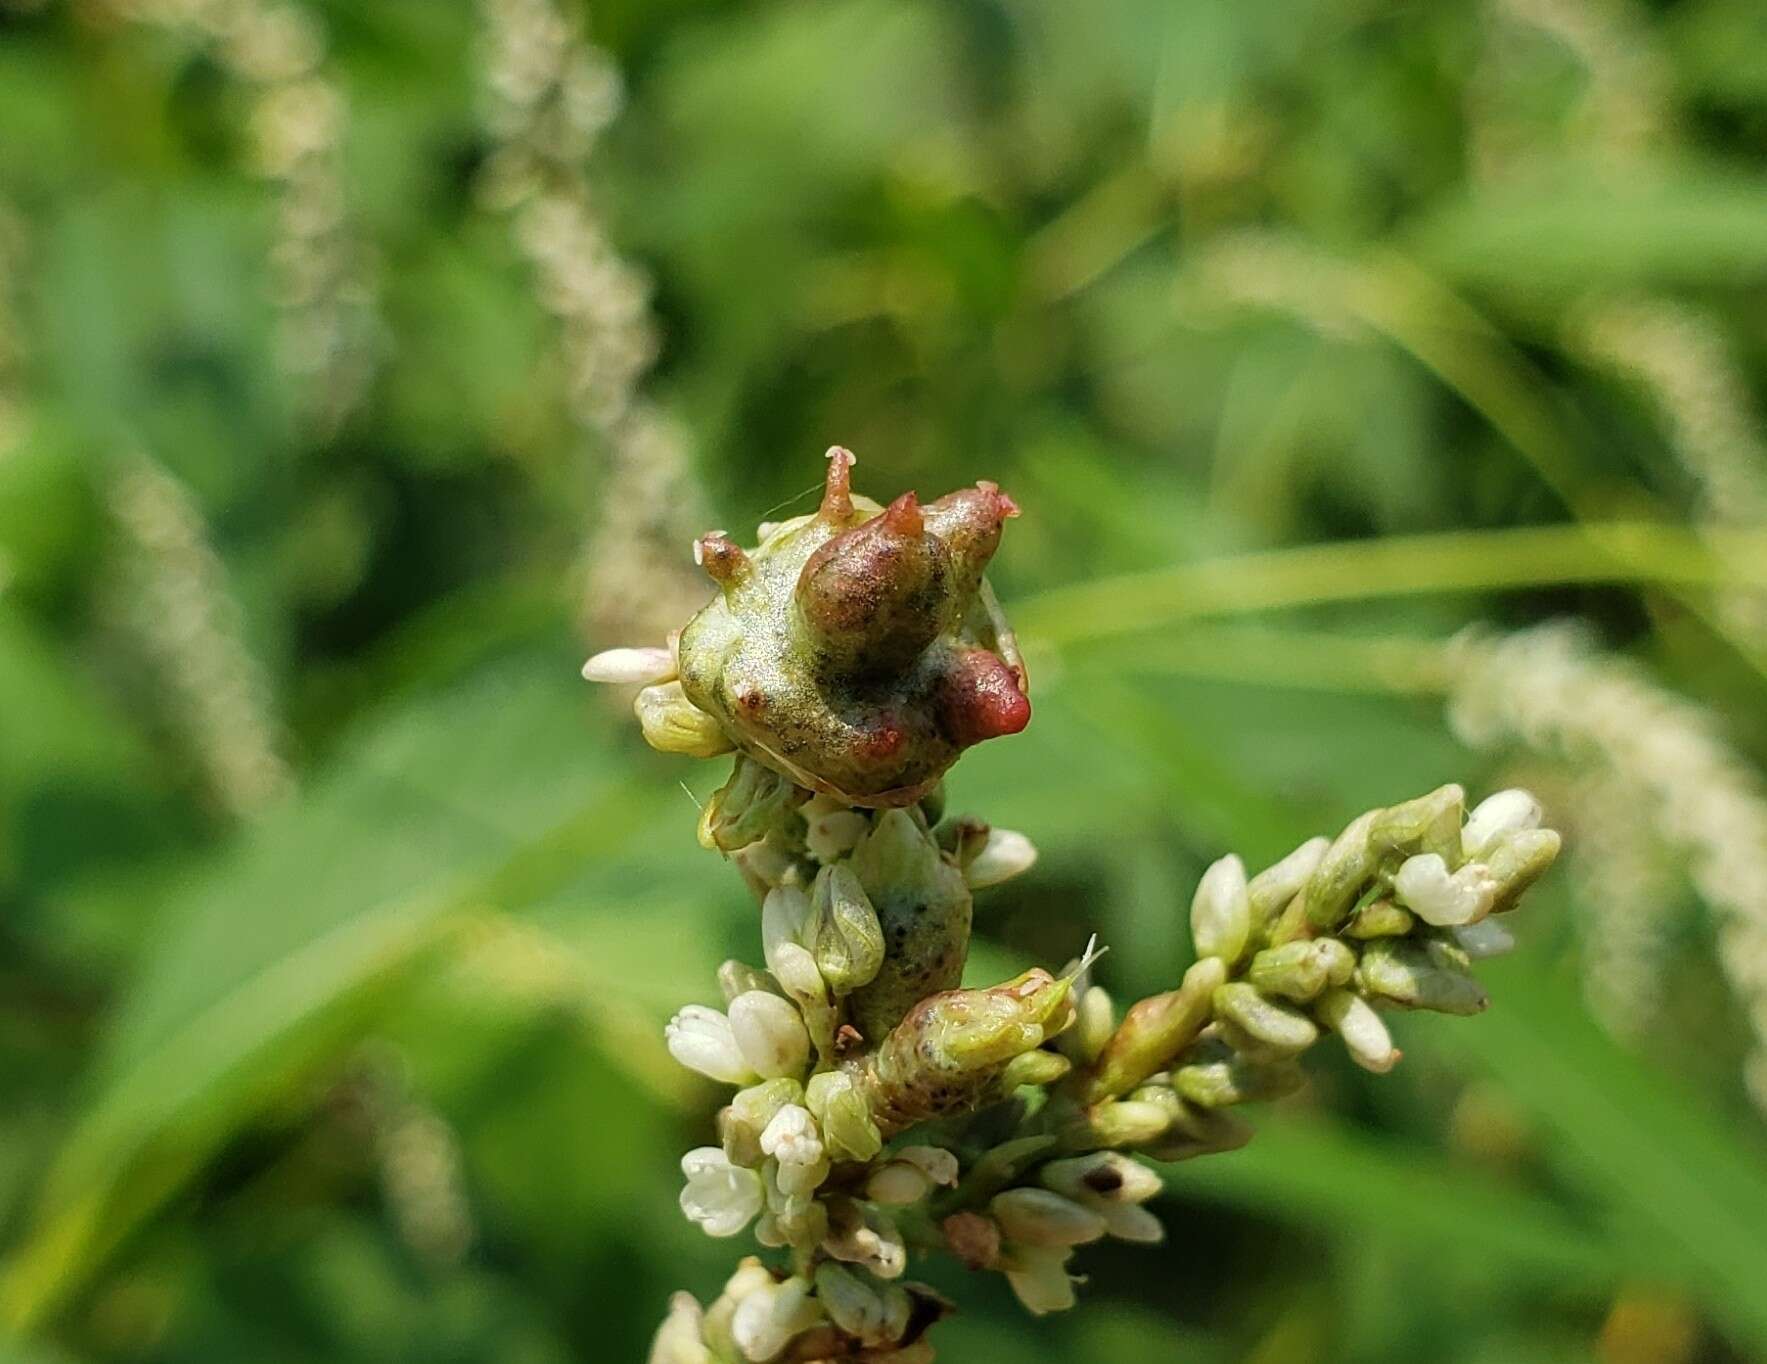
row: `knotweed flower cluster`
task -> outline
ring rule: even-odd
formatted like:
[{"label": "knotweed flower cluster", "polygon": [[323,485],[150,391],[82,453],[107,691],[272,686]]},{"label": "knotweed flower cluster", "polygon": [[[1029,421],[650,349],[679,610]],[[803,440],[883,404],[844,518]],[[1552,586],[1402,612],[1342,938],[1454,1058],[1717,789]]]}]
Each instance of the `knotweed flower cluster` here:
[{"label": "knotweed flower cluster", "polygon": [[191,33],[208,44],[222,67],[254,94],[249,126],[256,171],[276,187],[276,224],[271,256],[280,316],[279,347],[284,368],[300,386],[305,414],[325,436],[333,433],[359,405],[367,390],[378,332],[370,258],[347,211],[342,144],[348,114],[343,92],[323,68],[327,45],[324,31],[307,7],[284,0],[109,0],[110,7],[124,18]]},{"label": "knotweed flower cluster", "polygon": [[851,454],[835,448],[817,512],[762,529],[752,550],[715,531],[695,543],[695,558],[720,590],[665,646],[608,651],[585,666],[591,680],[640,685],[635,712],[655,748],[703,758],[735,753],[732,775],[702,811],[699,840],[735,862],[760,903],[762,962],[724,964],[721,1007],[687,1005],[667,1025],[667,1047],[682,1064],[733,1089],[716,1140],[683,1157],[682,1211],[715,1238],[751,1231],[774,1260],[745,1259],[709,1308],[679,1294],[653,1344],[652,1364],[787,1360],[911,1364],[934,1357],[927,1332],[950,1305],[907,1274],[912,1254],[945,1251],[977,1271],[999,1271],[1034,1314],[1072,1306],[1076,1247],[1101,1239],[1158,1242],[1163,1229],[1145,1205],[1161,1182],[1141,1159],[1180,1160],[1241,1145],[1250,1134],[1232,1108],[1300,1085],[1299,1056],[1329,1031],[1363,1067],[1383,1072],[1399,1059],[1380,1012],[1395,1007],[1473,1014],[1487,1003],[1470,964],[1510,944],[1498,920],[1551,863],[1560,845],[1530,795],[1504,791],[1467,812],[1458,786],[1363,815],[1334,839],[1314,838],[1254,877],[1231,855],[1207,870],[1190,910],[1199,957],[1177,987],[1118,1012],[1091,978],[1092,948],[1057,974],[1037,967],[992,988],[962,988],[974,892],[1026,870],[1036,854],[1024,836],[944,813],[941,779],[965,747],[1022,730],[1031,715],[1024,664],[983,572],[1016,505],[988,482],[922,505],[911,492],[882,508],[850,492]]},{"label": "knotweed flower cluster", "polygon": [[[1677,856],[1694,888],[1717,915],[1717,957],[1751,1023],[1755,1044],[1747,1064],[1747,1082],[1756,1106],[1767,1112],[1767,873],[1767,798],[1757,774],[1723,737],[1712,713],[1656,684],[1641,668],[1596,649],[1585,628],[1559,621],[1504,637],[1465,636],[1457,643],[1450,717],[1468,742],[1488,746],[1511,742],[1568,760],[1597,779],[1617,782],[1652,831],[1658,846]],[[1592,914],[1603,917],[1608,906],[1597,885],[1586,897]],[[1597,932],[1609,931],[1604,916]]]},{"label": "knotweed flower cluster", "polygon": [[679,424],[641,398],[640,387],[657,354],[658,340],[647,274],[620,254],[610,239],[586,166],[624,99],[619,73],[609,55],[586,41],[576,12],[551,0],[481,0],[485,122],[494,144],[479,185],[483,202],[510,217],[515,242],[532,271],[538,303],[559,325],[559,347],[572,416],[606,456],[598,515],[589,550],[587,605],[597,633],[649,628],[652,613],[662,613],[658,631],[690,611],[699,585],[657,546],[675,544],[702,523],[686,435]]},{"label": "knotweed flower cluster", "polygon": [[254,817],[293,788],[292,775],[280,752],[284,739],[270,700],[269,681],[244,639],[224,563],[209,542],[203,514],[182,484],[148,455],[137,455],[122,460],[106,488],[106,504],[117,529],[117,564],[108,584],[107,609],[113,625],[143,657],[171,727],[190,751],[215,804],[228,816]]}]

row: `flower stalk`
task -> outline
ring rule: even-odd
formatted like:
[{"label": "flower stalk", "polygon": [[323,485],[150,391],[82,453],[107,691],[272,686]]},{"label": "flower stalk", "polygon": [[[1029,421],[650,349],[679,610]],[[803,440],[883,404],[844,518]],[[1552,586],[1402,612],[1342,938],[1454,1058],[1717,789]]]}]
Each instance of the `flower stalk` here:
[{"label": "flower stalk", "polygon": [[836,447],[816,512],[763,529],[753,549],[715,531],[695,542],[695,558],[716,587],[714,599],[663,646],[610,651],[585,666],[588,679],[643,687],[634,704],[646,739],[660,750],[705,758],[735,752],[732,775],[702,812],[700,842],[733,860],[760,904],[762,964],[727,962],[719,977],[725,1008],[686,1005],[666,1030],[676,1059],[736,1092],[719,1117],[719,1143],[687,1154],[681,1208],[711,1236],[753,1235],[781,1261],[745,1260],[709,1308],[679,1294],[653,1343],[652,1364],[807,1361],[921,1364],[934,1358],[928,1331],[951,1305],[906,1275],[911,1255],[945,1250],[976,1271],[1000,1272],[1033,1314],[1073,1306],[1075,1249],[1104,1238],[1156,1243],[1164,1232],[1147,1205],[1162,1185],[1147,1164],[1233,1149],[1250,1138],[1235,1106],[1280,1096],[1306,1083],[1299,1057],[1331,1033],[1365,1069],[1385,1072],[1400,1059],[1381,1014],[1396,1007],[1475,1013],[1488,1002],[1470,966],[1511,941],[1497,922],[1554,860],[1559,842],[1525,792],[1501,792],[1468,812],[1459,786],[1359,816],[1334,839],[1314,838],[1254,876],[1232,855],[1207,870],[1189,911],[1198,957],[1175,987],[1118,1011],[1092,977],[1094,949],[1058,973],[1036,967],[989,989],[962,989],[974,892],[1029,869],[1036,853],[1025,836],[944,812],[942,777],[966,747],[1021,731],[1030,718],[1027,677],[1012,634],[982,574],[1017,506],[989,482],[922,505],[911,492],[882,507],[851,491],[852,454]]}]

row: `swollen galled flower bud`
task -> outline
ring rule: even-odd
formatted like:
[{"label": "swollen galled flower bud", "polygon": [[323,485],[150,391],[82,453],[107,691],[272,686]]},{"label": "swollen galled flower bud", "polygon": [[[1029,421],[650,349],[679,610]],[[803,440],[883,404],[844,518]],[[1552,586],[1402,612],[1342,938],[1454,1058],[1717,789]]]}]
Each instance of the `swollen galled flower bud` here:
[{"label": "swollen galled flower bud", "polygon": [[[746,552],[719,532],[700,539],[696,554],[721,592],[680,633],[678,690],[733,745],[803,788],[829,793],[852,806],[907,806],[924,796],[966,746],[1023,729],[1030,716],[1023,665],[981,576],[1016,505],[990,484],[921,505],[910,492],[883,509],[851,494],[851,453],[830,450],[826,491],[817,512],[772,526],[759,548]],[[698,729],[684,719],[660,734],[679,752],[709,745],[675,735]]]}]

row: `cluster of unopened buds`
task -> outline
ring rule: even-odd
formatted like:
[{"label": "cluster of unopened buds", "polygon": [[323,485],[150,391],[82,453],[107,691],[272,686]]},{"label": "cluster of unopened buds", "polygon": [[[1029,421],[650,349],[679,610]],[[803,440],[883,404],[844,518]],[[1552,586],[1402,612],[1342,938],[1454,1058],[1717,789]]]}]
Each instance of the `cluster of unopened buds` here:
[{"label": "cluster of unopened buds", "polygon": [[743,550],[721,531],[700,538],[694,554],[720,591],[667,645],[598,654],[584,669],[591,680],[640,685],[635,710],[653,747],[704,758],[736,752],[732,777],[704,806],[698,837],[736,864],[761,905],[763,966],[728,961],[719,973],[724,1007],[685,1006],[667,1026],[668,1049],[683,1065],[737,1090],[719,1116],[719,1141],[686,1155],[681,1209],[713,1237],[752,1232],[778,1263],[746,1258],[709,1308],[678,1294],[652,1348],[652,1364],[812,1361],[912,1364],[934,1358],[927,1332],[951,1304],[906,1275],[912,1253],[947,1251],[972,1269],[1002,1272],[1023,1304],[1039,1315],[1073,1305],[1075,1247],[1104,1238],[1156,1243],[1163,1229],[1144,1205],[1162,1186],[1149,1164],[1230,1150],[1251,1136],[1235,1105],[1285,1094],[1304,1082],[1298,1059],[1325,1031],[1337,1034],[1357,1064],[1384,1072],[1399,1059],[1380,1011],[1399,1007],[1473,1014],[1487,1004],[1470,963],[1511,945],[1498,920],[1553,861],[1560,842],[1526,792],[1502,791],[1468,812],[1459,786],[1363,814],[1334,839],[1314,838],[1254,877],[1231,855],[1207,869],[1190,908],[1197,958],[1176,988],[1119,1011],[1091,977],[1093,947],[1057,975],[1037,967],[990,989],[962,989],[974,892],[1024,872],[1036,856],[1025,836],[944,812],[941,778],[964,747],[1023,729],[1030,713],[1024,664],[983,573],[1015,504],[987,482],[921,506],[911,493],[882,508],[850,493],[851,454],[836,448],[817,512],[761,529],[758,549]]}]

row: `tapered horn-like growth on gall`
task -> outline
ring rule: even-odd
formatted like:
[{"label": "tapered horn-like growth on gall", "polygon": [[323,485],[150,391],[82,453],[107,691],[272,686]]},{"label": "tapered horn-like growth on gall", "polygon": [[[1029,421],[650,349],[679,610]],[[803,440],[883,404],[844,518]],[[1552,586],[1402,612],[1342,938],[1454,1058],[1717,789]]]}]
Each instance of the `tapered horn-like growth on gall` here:
[{"label": "tapered horn-like growth on gall", "polygon": [[922,504],[908,492],[884,508],[850,492],[852,454],[838,447],[829,452],[825,491],[817,512],[769,527],[758,548],[746,552],[720,531],[696,541],[695,556],[722,590],[682,631],[678,649],[681,687],[688,701],[710,716],[740,750],[799,785],[862,807],[910,806],[924,797],[965,747],[1023,729],[1030,715],[1025,669],[983,574],[1017,505],[990,482]]}]

